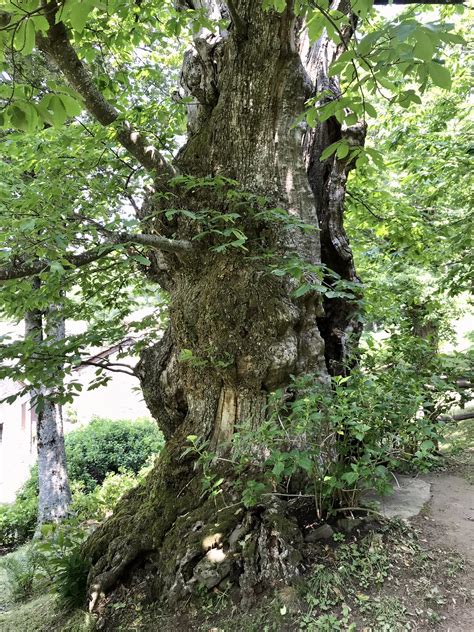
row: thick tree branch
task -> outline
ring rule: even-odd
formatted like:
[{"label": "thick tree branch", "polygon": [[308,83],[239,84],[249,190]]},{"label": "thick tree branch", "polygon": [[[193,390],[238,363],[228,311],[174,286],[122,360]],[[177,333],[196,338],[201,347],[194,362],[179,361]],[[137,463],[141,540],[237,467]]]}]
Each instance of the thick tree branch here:
[{"label": "thick tree branch", "polygon": [[[24,278],[38,275],[50,269],[51,265],[50,261],[42,259],[27,262],[17,259],[12,265],[6,266],[0,268],[0,282]],[[94,249],[77,255],[65,255],[62,260],[67,262],[74,268],[83,266],[93,262],[105,256],[115,249],[115,244]]]},{"label": "thick tree branch", "polygon": [[[83,360],[79,366],[79,367],[86,366],[91,366],[95,367],[112,372],[119,373],[123,373],[130,376],[137,377],[136,373],[134,372],[133,368],[128,365],[119,363],[113,363],[105,361],[101,362],[97,362],[89,360]],[[119,368],[121,367],[127,367],[125,368]]]},{"label": "thick tree branch", "polygon": [[120,241],[117,243],[122,243],[131,242],[154,248],[161,251],[176,254],[183,253],[192,249],[192,243],[186,240],[174,240],[159,235],[145,234],[140,234],[120,233],[117,237]]},{"label": "thick tree branch", "polygon": [[145,137],[131,127],[127,122],[119,120],[119,113],[104,97],[94,84],[91,74],[86,66],[79,58],[69,39],[66,28],[62,22],[54,24],[54,16],[47,15],[51,25],[46,36],[39,33],[37,35],[37,46],[46,54],[52,58],[71,85],[81,96],[89,113],[104,126],[115,124],[118,142],[147,170],[169,178],[175,176],[175,171],[173,167]]},{"label": "thick tree branch", "polygon": [[240,16],[234,3],[234,0],[227,0],[226,2],[229,12],[231,16],[234,27],[239,37],[243,39],[247,38],[248,26]]},{"label": "thick tree branch", "polygon": [[[72,268],[82,267],[103,258],[122,244],[133,243],[144,245],[158,250],[175,254],[183,253],[191,250],[192,246],[191,242],[184,240],[173,240],[159,235],[133,234],[124,232],[116,233],[107,232],[108,238],[104,245],[79,254],[65,254],[62,260],[67,262]],[[8,266],[0,267],[0,282],[29,277],[37,275],[50,269],[52,261],[41,259],[26,262],[19,259],[14,263]]]}]

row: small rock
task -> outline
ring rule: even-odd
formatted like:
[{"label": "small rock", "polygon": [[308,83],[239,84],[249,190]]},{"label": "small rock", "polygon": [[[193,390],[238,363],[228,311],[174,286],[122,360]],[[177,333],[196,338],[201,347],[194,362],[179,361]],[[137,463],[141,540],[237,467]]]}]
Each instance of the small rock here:
[{"label": "small rock", "polygon": [[212,588],[220,583],[229,573],[231,569],[231,561],[226,556],[222,549],[211,549],[201,561],[196,566],[194,570],[193,577],[208,588]]},{"label": "small rock", "polygon": [[324,539],[328,539],[333,536],[334,532],[330,525],[324,524],[319,527],[311,531],[305,536],[304,540],[309,543]]},{"label": "small rock", "polygon": [[361,525],[362,521],[361,519],[353,518],[354,519],[348,518],[341,518],[337,520],[337,527],[347,533],[351,533],[355,528]]},{"label": "small rock", "polygon": [[374,502],[379,506],[378,511],[386,518],[390,519],[394,518],[409,519],[419,514],[423,507],[431,498],[431,484],[420,479],[416,479],[401,475],[397,475],[397,483],[390,496],[381,496],[373,490],[364,492],[361,497],[361,504],[369,506]]}]

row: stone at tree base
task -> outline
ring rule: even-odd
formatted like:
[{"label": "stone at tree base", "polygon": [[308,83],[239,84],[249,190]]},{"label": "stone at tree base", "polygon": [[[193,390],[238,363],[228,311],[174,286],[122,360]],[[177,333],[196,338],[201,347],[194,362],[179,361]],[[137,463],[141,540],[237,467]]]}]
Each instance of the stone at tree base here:
[{"label": "stone at tree base", "polygon": [[309,543],[324,539],[328,539],[333,536],[334,532],[330,525],[324,524],[319,527],[309,532],[304,538],[305,542]]},{"label": "stone at tree base", "polygon": [[230,560],[226,559],[226,555],[222,549],[211,549],[201,561],[195,566],[193,577],[208,588],[212,588],[217,585],[227,576],[231,569],[231,565]]},{"label": "stone at tree base", "polygon": [[336,523],[338,528],[348,533],[350,533],[355,529],[362,524],[362,520],[358,518],[339,518]]},{"label": "stone at tree base", "polygon": [[431,484],[420,479],[403,476],[397,476],[398,485],[395,485],[391,494],[384,497],[372,490],[364,493],[361,498],[361,504],[367,506],[373,502],[378,506],[377,510],[385,517],[389,519],[396,518],[408,519],[417,516],[425,504],[431,499]]}]

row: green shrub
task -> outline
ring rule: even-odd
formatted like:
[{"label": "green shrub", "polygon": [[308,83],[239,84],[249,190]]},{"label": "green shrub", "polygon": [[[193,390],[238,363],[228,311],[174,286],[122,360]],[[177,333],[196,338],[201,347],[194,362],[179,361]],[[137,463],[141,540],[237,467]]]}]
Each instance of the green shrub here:
[{"label": "green shrub", "polygon": [[[141,482],[153,466],[153,459],[151,456],[136,476],[133,472],[108,473],[101,485],[97,485],[92,492],[86,493],[81,482],[73,482],[72,487],[73,502],[71,509],[74,516],[60,525],[44,525],[41,530],[41,538],[7,556],[0,560],[0,568],[6,570],[11,597],[15,600],[24,600],[40,589],[48,588],[57,594],[60,606],[69,610],[83,606],[85,601],[87,577],[90,565],[88,560],[82,555],[82,545],[88,534],[88,530],[96,525],[84,521],[102,521],[110,514],[121,496]],[[34,483],[24,487],[31,493],[35,491]],[[34,529],[36,514],[34,514],[32,530]]]},{"label": "green shrub", "polygon": [[53,590],[58,596],[59,605],[68,610],[83,607],[85,603],[87,590],[87,578],[91,563],[84,556],[82,552],[82,545],[88,534],[85,529],[66,523],[62,525],[46,525],[42,527],[43,538],[33,545],[37,556],[37,564],[39,568],[39,573],[48,579]]},{"label": "green shrub", "polygon": [[[442,427],[438,421],[439,413],[449,407],[457,396],[455,382],[463,359],[445,357],[427,352],[425,341],[394,335],[383,348],[371,348],[362,356],[360,365],[348,377],[332,377],[331,385],[321,384],[315,376],[301,377],[294,381],[292,399],[283,391],[274,393],[270,403],[272,412],[267,421],[256,429],[242,426],[233,438],[235,466],[243,472],[260,471],[256,479],[241,477],[242,499],[246,506],[256,505],[262,494],[276,489],[285,493],[291,489],[292,481],[308,480],[307,493],[314,496],[318,518],[326,517],[335,509],[357,506],[361,492],[368,487],[375,487],[381,494],[390,491],[392,484],[391,472],[409,469],[423,471],[430,469],[438,460],[437,449]],[[197,442],[197,438],[189,437],[193,450],[199,452],[208,480],[215,457]],[[261,453],[257,447],[264,444],[268,455],[261,473]]]},{"label": "green shrub", "polygon": [[[134,486],[144,476],[151,458],[162,449],[164,442],[162,434],[154,423],[146,420],[134,421],[123,420],[115,421],[97,418],[92,421],[90,425],[72,432],[66,436],[66,450],[69,478],[73,496],[72,512],[81,520],[90,519],[103,520],[108,514],[123,493]],[[0,545],[18,545],[30,539],[34,533],[36,525],[38,498],[38,473],[37,466],[33,466],[30,476],[12,505],[0,505]]]},{"label": "green shrub", "polygon": [[101,521],[108,517],[119,500],[125,493],[139,484],[150,470],[153,464],[153,456],[147,462],[136,475],[130,472],[122,471],[119,473],[108,473],[102,484],[95,487],[92,492],[86,492],[82,483],[74,483],[72,491],[73,501],[71,509],[76,521],[94,520]]},{"label": "green shrub", "polygon": [[72,432],[66,436],[66,451],[69,477],[71,481],[83,481],[85,491],[92,491],[97,485],[102,483],[109,472],[118,473],[125,470],[136,474],[151,455],[159,452],[164,444],[163,436],[155,424],[147,420],[131,422],[126,420],[116,421],[96,418],[87,426]]},{"label": "green shrub", "polygon": [[16,500],[13,504],[4,504],[0,505],[0,545],[5,546],[18,544],[26,541],[31,538],[34,532],[36,524],[38,503],[37,490],[32,486],[27,483],[18,494]]},{"label": "green shrub", "polygon": [[0,566],[6,573],[10,597],[15,601],[21,601],[26,599],[31,596],[36,576],[39,566],[39,560],[38,555],[33,546],[27,546],[0,559]]}]

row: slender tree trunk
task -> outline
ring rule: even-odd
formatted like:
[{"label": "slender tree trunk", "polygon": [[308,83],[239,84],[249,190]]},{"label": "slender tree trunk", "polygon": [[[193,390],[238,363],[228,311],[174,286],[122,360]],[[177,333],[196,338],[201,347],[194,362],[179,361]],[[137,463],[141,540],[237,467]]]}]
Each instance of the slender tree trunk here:
[{"label": "slender tree trunk", "polygon": [[[37,408],[37,443],[39,491],[38,512],[38,526],[47,523],[62,521],[68,514],[71,501],[71,497],[67,473],[61,408],[51,400],[49,389],[45,388],[33,393],[32,406]],[[46,340],[57,341],[63,339],[65,334],[65,326],[64,319],[53,306],[48,309],[46,316],[46,328],[43,327],[43,313],[38,310],[28,312],[25,316],[25,325],[26,335],[32,337],[39,346],[44,342],[44,328],[46,332]]]},{"label": "slender tree trunk", "polygon": [[38,525],[54,522],[59,522],[68,516],[71,499],[66,466],[61,409],[49,400],[45,394],[43,410],[38,413],[37,432],[38,466],[39,488]]},{"label": "slender tree trunk", "polygon": [[[326,147],[345,134],[354,142],[363,142],[365,130],[362,125],[345,131],[332,119],[314,131],[301,122],[306,100],[329,85],[337,98],[338,84],[327,77],[328,65],[337,51],[326,37],[310,48],[304,26],[293,14],[290,6],[281,14],[263,10],[261,0],[239,0],[227,6],[219,2],[208,6],[214,18],[232,16],[232,27],[216,35],[202,30],[195,39],[195,50],[187,52],[182,71],[182,92],[194,98],[189,114],[188,141],[175,161],[180,172],[193,178],[221,177],[238,181],[239,198],[232,184],[202,187],[195,180],[176,185],[172,206],[209,219],[213,232],[188,215],[163,213],[170,205],[158,181],[156,194],[148,199],[142,210],[143,219],[153,217],[152,229],[164,235],[194,240],[200,246],[184,257],[162,255],[153,259],[151,273],[171,294],[170,325],[159,344],[144,351],[137,369],[147,404],[168,439],[164,453],[145,485],[127,496],[113,516],[89,541],[86,550],[93,563],[90,578],[92,605],[128,573],[146,585],[152,597],[177,601],[201,583],[211,588],[226,580],[240,587],[244,600],[250,600],[259,587],[288,581],[300,573],[303,536],[289,505],[276,496],[263,500],[256,509],[245,511],[231,487],[217,499],[202,492],[202,474],[192,451],[184,454],[188,434],[200,437],[218,454],[226,454],[236,429],[257,430],[268,417],[268,398],[271,391],[291,389],[291,376],[310,374],[319,382],[328,383],[330,374],[344,372],[361,330],[353,303],[343,299],[327,304],[315,290],[298,298],[293,294],[299,283],[292,277],[271,275],[264,256],[271,252],[279,263],[292,256],[313,266],[325,263],[343,278],[357,283],[350,248],[341,223],[348,165],[332,157],[323,163],[318,160]],[[220,248],[223,236],[216,233],[228,225],[218,217],[238,212],[238,228],[246,235],[245,248]],[[278,222],[272,209],[286,209],[292,222]],[[223,468],[221,473],[231,482],[233,471]],[[317,229],[307,232],[300,225],[309,223]],[[305,281],[315,280],[309,271]]]}]

